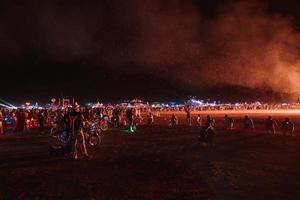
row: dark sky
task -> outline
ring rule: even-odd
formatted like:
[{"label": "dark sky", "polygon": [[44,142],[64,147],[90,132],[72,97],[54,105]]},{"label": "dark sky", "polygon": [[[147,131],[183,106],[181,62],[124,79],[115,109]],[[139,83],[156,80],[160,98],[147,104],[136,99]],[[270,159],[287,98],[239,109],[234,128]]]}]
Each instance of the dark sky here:
[{"label": "dark sky", "polygon": [[[73,96],[83,101],[93,101],[97,100],[112,101],[135,98],[143,98],[151,101],[160,100],[182,100],[190,95],[202,96],[207,98],[222,99],[250,95],[246,92],[235,94],[231,89],[243,90],[247,88],[251,91],[257,88],[273,92],[278,92],[278,84],[271,81],[260,80],[256,82],[246,81],[239,81],[235,84],[235,77],[223,78],[221,71],[228,68],[238,76],[243,62],[238,62],[239,70],[228,64],[240,59],[244,55],[240,52],[230,50],[239,46],[245,41],[249,37],[255,38],[256,34],[262,34],[264,38],[271,34],[273,29],[285,28],[284,37],[292,35],[290,40],[284,41],[280,40],[280,44],[285,43],[292,52],[288,64],[296,62],[294,56],[299,52],[294,52],[293,43],[299,48],[297,31],[300,24],[300,7],[297,0],[270,0],[263,3],[250,1],[246,5],[240,1],[212,0],[127,0],[26,0],[1,0],[0,5],[0,37],[1,97],[13,102],[22,102],[26,100],[47,102],[51,97],[68,96]],[[233,14],[245,18],[250,31],[255,29],[250,26],[271,26],[263,33],[254,32],[250,37],[247,32],[237,33],[232,29],[239,29],[239,26],[223,26],[222,17],[230,21]],[[246,15],[239,12],[240,8],[253,10]],[[228,47],[226,42],[231,41],[236,45]],[[230,61],[224,58],[228,51]],[[247,37],[236,41],[240,35]],[[226,63],[223,68],[219,66],[222,62]],[[294,81],[299,76],[289,78]],[[269,37],[277,38],[283,34]],[[250,48],[249,52],[258,47]],[[256,13],[257,9],[262,11]],[[220,49],[225,49],[220,53]]]}]

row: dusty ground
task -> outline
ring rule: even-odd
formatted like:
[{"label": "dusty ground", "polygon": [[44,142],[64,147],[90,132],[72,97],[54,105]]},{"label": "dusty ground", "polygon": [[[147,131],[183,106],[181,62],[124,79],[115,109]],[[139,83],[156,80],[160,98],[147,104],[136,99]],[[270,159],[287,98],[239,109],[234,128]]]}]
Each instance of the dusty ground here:
[{"label": "dusty ground", "polygon": [[[92,151],[95,159],[88,161],[84,160],[74,161],[66,157],[52,157],[48,155],[48,147],[53,141],[46,135],[35,133],[31,133],[16,135],[0,136],[0,199],[155,199],[300,199],[300,156],[300,135],[293,137],[273,136],[265,133],[262,129],[262,117],[256,117],[257,130],[253,132],[245,131],[240,128],[241,116],[236,116],[237,128],[230,133],[219,130],[216,140],[216,148],[203,148],[197,141],[199,130],[194,127],[189,127],[182,125],[176,128],[167,127],[168,116],[163,116],[155,122],[161,124],[150,127],[139,127],[137,133],[131,135],[121,130],[111,130],[104,136],[102,146]],[[300,117],[292,116],[291,118],[296,122],[300,123]],[[218,128],[222,128],[222,119],[217,119]],[[277,119],[282,120],[283,116],[278,115]],[[296,130],[300,130],[300,127],[296,126]]]}]

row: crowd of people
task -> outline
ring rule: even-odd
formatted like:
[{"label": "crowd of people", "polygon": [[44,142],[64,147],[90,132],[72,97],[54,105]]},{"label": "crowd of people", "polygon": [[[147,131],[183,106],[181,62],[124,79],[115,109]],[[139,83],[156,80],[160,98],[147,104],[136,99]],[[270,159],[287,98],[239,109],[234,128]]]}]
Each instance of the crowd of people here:
[{"label": "crowd of people", "polygon": [[[89,156],[86,145],[85,136],[83,132],[83,124],[85,120],[89,121],[98,119],[100,121],[107,121],[108,125],[115,128],[124,127],[128,128],[130,132],[135,132],[137,127],[142,124],[147,125],[153,125],[156,117],[160,117],[159,111],[149,109],[145,110],[137,108],[113,107],[92,108],[82,107],[77,103],[72,106],[67,107],[54,110],[50,109],[30,109],[32,110],[24,109],[0,109],[0,135],[4,134],[9,131],[13,133],[22,133],[32,129],[36,129],[45,134],[45,129],[49,128],[56,124],[60,130],[66,130],[70,135],[70,139],[65,148],[73,155],[74,159],[78,159],[78,150],[77,146],[81,146],[84,157],[89,158]],[[216,120],[209,115],[206,116],[206,121],[199,113],[194,120],[191,113],[193,109],[189,106],[185,106],[183,110],[185,114],[186,125],[199,127],[201,137],[208,139],[211,144],[212,142],[216,127]],[[293,136],[295,127],[293,122],[289,118],[285,118],[281,125],[269,115],[265,121],[265,130],[269,133],[276,135],[281,131],[282,134],[288,136]],[[223,129],[229,132],[235,128],[235,120],[227,115],[224,116]],[[255,130],[255,125],[254,120],[246,114],[243,120],[243,128],[249,130]],[[176,127],[179,123],[179,119],[174,112],[169,119],[169,126]],[[142,114],[147,119],[143,120]],[[218,128],[220,128],[220,124],[218,124]]]},{"label": "crowd of people", "polygon": [[[55,123],[60,124],[59,120],[68,112],[68,106],[67,108],[54,110],[50,109],[30,109],[32,110],[24,109],[0,109],[0,134],[4,134],[9,131],[14,132],[25,132],[31,129],[37,129],[42,132],[44,132],[45,128],[50,127]],[[156,109],[147,109],[114,107],[110,106],[111,107],[94,108],[80,107],[80,112],[84,118],[88,120],[100,117],[106,119],[111,127],[117,127],[137,126],[141,124],[146,124],[150,125],[154,123],[154,118],[160,117],[160,112]],[[277,134],[279,127],[279,123],[270,116],[266,120],[266,130],[272,133]],[[281,124],[281,128],[282,132],[286,133],[294,129],[294,125],[288,117]],[[187,106],[181,111],[184,111],[186,115],[186,124],[191,127],[193,122],[191,112],[194,111],[193,107]],[[234,127],[234,119],[225,114],[224,121],[224,128],[231,131]],[[254,124],[253,119],[246,115],[244,118],[244,129],[254,129]],[[179,124],[179,120],[175,113],[172,113],[169,122],[169,126],[175,126]],[[204,124],[201,114],[197,114],[195,121],[195,126],[202,127]],[[147,119],[143,120],[142,114]]]},{"label": "crowd of people", "polygon": [[[64,108],[54,110],[50,109],[8,109],[0,108],[0,134],[4,134],[8,132],[16,133],[20,133],[25,132],[32,129],[37,129],[43,133],[45,129],[51,127],[54,123],[61,124],[61,120],[69,111],[73,107],[69,106]],[[142,120],[141,113],[140,109],[128,109],[117,107],[90,108],[84,107],[80,107],[80,112],[84,119],[90,120],[100,117],[107,120],[110,125],[115,127],[126,126],[129,124],[140,124]],[[153,116],[150,112],[148,122],[149,124],[153,123]]]},{"label": "crowd of people", "polygon": [[30,110],[20,109],[5,109],[1,108],[0,111],[0,134],[3,134],[9,131],[16,132],[24,132],[30,129],[35,127],[39,127],[42,132],[43,130],[45,125],[47,125],[50,121],[51,116],[49,111],[45,110],[40,110],[34,109]]},{"label": "crowd of people", "polygon": [[[282,135],[290,136],[294,136],[295,125],[294,124],[290,119],[286,117],[283,121],[280,126],[279,122],[278,122],[271,117],[273,116],[268,116],[264,123],[265,123],[265,130],[269,133],[275,134],[273,135],[279,134],[280,130],[281,130]],[[207,115],[205,123],[203,123],[203,119],[201,115],[199,114],[198,114],[195,121],[195,126],[200,127],[205,127],[209,125],[213,128],[215,127],[215,120],[209,115]],[[225,114],[223,123],[223,129],[226,130],[233,130],[234,128],[234,119],[226,114]],[[243,124],[243,128],[247,130],[254,130],[255,128],[254,120],[247,115],[244,117]],[[188,105],[185,109],[186,117],[186,125],[188,126],[192,126],[191,111]],[[178,119],[176,115],[172,113],[172,116],[170,120],[170,125],[173,126],[178,125]]]}]

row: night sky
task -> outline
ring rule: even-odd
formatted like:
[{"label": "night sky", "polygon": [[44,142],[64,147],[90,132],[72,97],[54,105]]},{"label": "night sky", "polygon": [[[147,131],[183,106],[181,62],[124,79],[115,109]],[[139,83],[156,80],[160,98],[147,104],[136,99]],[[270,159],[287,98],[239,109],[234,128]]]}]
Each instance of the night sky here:
[{"label": "night sky", "polygon": [[[0,36],[1,98],[14,102],[35,101],[47,102],[53,97],[67,96],[77,98],[81,101],[114,101],[135,98],[141,98],[151,101],[183,100],[191,95],[195,96],[222,100],[239,98],[244,99],[271,95],[283,92],[295,93],[299,88],[290,86],[299,81],[299,51],[300,3],[295,0],[243,1],[209,0],[90,0],[0,0]],[[282,75],[287,70],[295,75]],[[258,90],[255,97],[251,93]],[[287,90],[281,90],[287,84]],[[254,78],[247,77],[252,73]]]}]

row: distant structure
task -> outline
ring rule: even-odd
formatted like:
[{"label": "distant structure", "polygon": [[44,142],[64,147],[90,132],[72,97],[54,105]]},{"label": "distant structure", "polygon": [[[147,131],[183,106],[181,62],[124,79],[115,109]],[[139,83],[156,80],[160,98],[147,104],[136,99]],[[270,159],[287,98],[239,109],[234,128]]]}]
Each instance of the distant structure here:
[{"label": "distant structure", "polygon": [[62,101],[62,105],[65,106],[69,106],[71,103],[69,99],[64,99],[63,97]]},{"label": "distant structure", "polygon": [[[51,104],[48,104],[52,110],[57,110],[59,108],[63,108],[68,107],[72,105],[70,99],[66,98],[59,98],[58,101],[54,98],[51,99]],[[73,102],[75,102],[75,100],[73,97]]]}]

